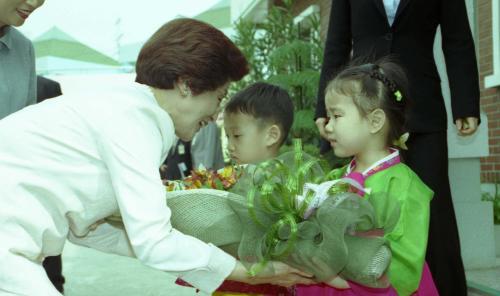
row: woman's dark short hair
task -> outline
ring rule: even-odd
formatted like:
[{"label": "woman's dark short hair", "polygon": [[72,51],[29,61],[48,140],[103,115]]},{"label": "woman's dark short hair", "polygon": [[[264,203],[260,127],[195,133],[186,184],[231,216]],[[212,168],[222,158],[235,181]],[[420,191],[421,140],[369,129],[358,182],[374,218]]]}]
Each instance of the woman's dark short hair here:
[{"label": "woman's dark short hair", "polygon": [[248,73],[248,62],[242,53],[227,36],[213,26],[193,19],[181,18],[168,22],[153,34],[141,49],[136,65],[136,82],[161,89],[174,89],[174,84],[180,78],[186,81],[194,95],[207,91],[213,91],[231,81],[238,81]]},{"label": "woman's dark short hair", "polygon": [[276,124],[280,127],[282,134],[280,141],[281,146],[286,139],[294,120],[294,106],[291,98],[286,90],[278,86],[262,82],[257,82],[237,93],[232,97],[225,107],[224,112],[228,114],[244,113],[253,117],[261,121],[266,124]]}]

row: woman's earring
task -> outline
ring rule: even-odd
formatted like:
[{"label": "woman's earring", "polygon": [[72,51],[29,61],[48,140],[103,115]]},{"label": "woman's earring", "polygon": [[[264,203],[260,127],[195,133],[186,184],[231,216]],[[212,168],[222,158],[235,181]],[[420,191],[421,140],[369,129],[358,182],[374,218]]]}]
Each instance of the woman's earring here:
[{"label": "woman's earring", "polygon": [[189,87],[185,84],[183,84],[183,85],[180,89],[181,94],[183,97],[192,96],[192,93]]}]

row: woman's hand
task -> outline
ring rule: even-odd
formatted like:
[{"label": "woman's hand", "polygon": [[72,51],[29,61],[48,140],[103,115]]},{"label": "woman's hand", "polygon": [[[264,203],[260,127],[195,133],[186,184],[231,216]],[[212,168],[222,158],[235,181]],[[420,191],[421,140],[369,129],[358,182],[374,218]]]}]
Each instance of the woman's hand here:
[{"label": "woman's hand", "polygon": [[265,269],[255,276],[250,276],[244,266],[238,260],[236,266],[227,279],[230,280],[242,282],[253,285],[262,284],[271,284],[288,287],[298,284],[302,284],[309,285],[317,283],[312,280],[312,275],[303,272],[280,262],[274,261],[268,262]]}]

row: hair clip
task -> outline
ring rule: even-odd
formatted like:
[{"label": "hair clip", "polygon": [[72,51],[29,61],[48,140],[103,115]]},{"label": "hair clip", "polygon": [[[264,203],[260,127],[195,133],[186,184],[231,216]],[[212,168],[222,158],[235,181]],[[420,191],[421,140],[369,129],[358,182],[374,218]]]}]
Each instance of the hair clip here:
[{"label": "hair clip", "polygon": [[400,91],[398,90],[394,92],[395,98],[396,96],[396,101],[401,102],[401,101],[403,97]]}]

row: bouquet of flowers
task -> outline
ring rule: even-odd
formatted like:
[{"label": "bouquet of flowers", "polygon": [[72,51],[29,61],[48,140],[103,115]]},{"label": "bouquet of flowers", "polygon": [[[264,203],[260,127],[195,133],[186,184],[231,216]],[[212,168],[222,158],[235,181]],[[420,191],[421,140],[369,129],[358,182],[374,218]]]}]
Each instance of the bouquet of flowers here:
[{"label": "bouquet of flowers", "polygon": [[[313,274],[318,281],[326,281],[337,275],[366,286],[377,287],[383,284],[378,280],[385,274],[390,263],[391,253],[374,213],[374,209],[369,200],[362,198],[352,191],[364,191],[362,187],[354,181],[327,174],[322,170],[318,160],[303,153],[300,142],[295,142],[295,150],[262,164],[236,168],[226,168],[217,172],[198,170],[185,180],[167,184],[167,204],[172,211],[171,221],[173,226],[182,232],[218,246],[238,258],[247,268],[250,274],[258,274],[270,260],[278,260]],[[386,213],[395,224],[399,216],[399,205],[391,205],[391,213]]]},{"label": "bouquet of flowers", "polygon": [[209,170],[202,166],[200,168],[191,171],[191,175],[182,180],[170,180],[166,182],[167,191],[172,192],[170,191],[186,190],[207,188],[208,189],[227,190],[231,188],[237,181],[242,172],[241,166],[227,166],[217,171]]}]

